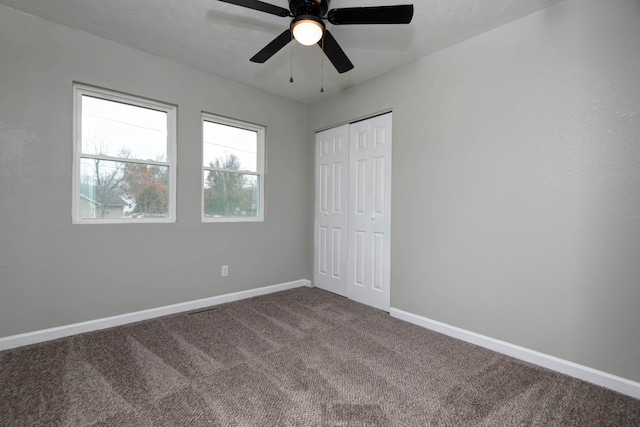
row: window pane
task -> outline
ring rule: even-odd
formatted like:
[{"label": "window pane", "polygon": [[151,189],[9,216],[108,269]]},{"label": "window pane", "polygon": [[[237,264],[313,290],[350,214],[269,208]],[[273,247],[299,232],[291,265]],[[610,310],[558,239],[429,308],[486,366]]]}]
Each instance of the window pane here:
[{"label": "window pane", "polygon": [[225,168],[223,169],[257,172],[257,132],[252,130],[243,129],[235,127],[207,121],[203,121],[203,166],[208,167]]},{"label": "window pane", "polygon": [[167,113],[165,112],[94,97],[82,95],[82,152],[86,154],[103,155],[144,160],[167,161]]},{"label": "window pane", "polygon": [[257,176],[255,175],[214,171],[204,171],[204,216],[212,218],[229,217],[253,217],[258,216],[259,210],[259,181]]},{"label": "window pane", "polygon": [[81,219],[106,218],[165,218],[169,216],[169,168],[164,166],[109,161],[87,158],[81,158],[80,192],[80,215]]}]

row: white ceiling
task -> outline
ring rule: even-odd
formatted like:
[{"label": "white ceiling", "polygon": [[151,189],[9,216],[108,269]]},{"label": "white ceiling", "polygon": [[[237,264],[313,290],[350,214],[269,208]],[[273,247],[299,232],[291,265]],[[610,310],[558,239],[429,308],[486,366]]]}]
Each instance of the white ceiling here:
[{"label": "white ceiling", "polygon": [[[1,4],[74,28],[145,51],[288,98],[307,103],[370,79],[412,61],[562,1],[558,0],[332,0],[329,8],[406,4],[413,3],[415,7],[413,22],[408,25],[375,25],[327,26],[356,67],[350,71],[340,75],[325,57],[321,74],[322,52],[318,46],[305,47],[294,42],[292,50],[288,45],[264,64],[251,63],[248,59],[288,27],[290,18],[284,18],[212,0],[0,0]],[[272,4],[288,8],[288,0],[267,0]],[[294,83],[289,83],[290,69],[293,64]],[[319,93],[323,74],[325,93]]]}]

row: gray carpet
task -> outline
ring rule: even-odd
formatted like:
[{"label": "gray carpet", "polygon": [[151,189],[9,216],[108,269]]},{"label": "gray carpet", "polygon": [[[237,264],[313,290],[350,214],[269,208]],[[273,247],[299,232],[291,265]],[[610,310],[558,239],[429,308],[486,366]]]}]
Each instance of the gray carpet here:
[{"label": "gray carpet", "polygon": [[640,426],[640,401],[626,396],[453,339],[398,320],[385,313],[317,289],[301,288],[219,306],[209,311],[181,314],[6,351],[0,353],[0,426],[55,426],[59,425],[140,426],[415,426],[439,425],[510,426],[517,425]]}]

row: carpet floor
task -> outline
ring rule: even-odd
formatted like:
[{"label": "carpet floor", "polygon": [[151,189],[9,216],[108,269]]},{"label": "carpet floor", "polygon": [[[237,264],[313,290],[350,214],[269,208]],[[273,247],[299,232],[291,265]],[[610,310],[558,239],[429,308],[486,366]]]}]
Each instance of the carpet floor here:
[{"label": "carpet floor", "polygon": [[513,426],[517,425],[582,426],[640,426],[639,400],[391,318],[388,314],[317,289],[299,288],[188,313],[184,313],[0,352],[0,426],[342,426]]}]

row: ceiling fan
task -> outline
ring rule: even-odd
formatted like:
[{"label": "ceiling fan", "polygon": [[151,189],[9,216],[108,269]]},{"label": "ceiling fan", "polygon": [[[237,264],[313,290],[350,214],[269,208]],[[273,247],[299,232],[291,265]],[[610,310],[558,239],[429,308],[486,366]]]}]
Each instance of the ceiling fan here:
[{"label": "ceiling fan", "polygon": [[289,27],[249,60],[258,63],[265,62],[295,38],[299,42],[304,45],[318,44],[340,74],[355,68],[354,66],[326,27],[323,20],[335,25],[370,24],[409,24],[413,16],[413,5],[408,5],[342,8],[329,10],[330,0],[289,0],[289,10],[281,7],[257,0],[218,0],[220,1],[283,17],[293,18]]}]

